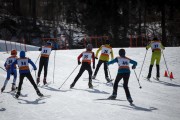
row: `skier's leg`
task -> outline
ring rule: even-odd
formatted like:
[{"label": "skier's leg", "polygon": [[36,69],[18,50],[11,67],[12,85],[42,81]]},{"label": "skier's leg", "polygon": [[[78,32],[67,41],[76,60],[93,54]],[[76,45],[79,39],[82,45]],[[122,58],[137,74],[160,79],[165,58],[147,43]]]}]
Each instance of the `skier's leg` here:
[{"label": "skier's leg", "polygon": [[38,78],[40,77],[43,66],[43,60],[41,56],[39,63]]},{"label": "skier's leg", "polygon": [[95,78],[97,74],[97,72],[98,72],[100,67],[103,62],[100,60],[99,60],[94,73],[93,78]]},{"label": "skier's leg", "polygon": [[17,70],[15,68],[13,71],[14,74],[13,75],[14,77],[11,90],[12,90],[12,91],[16,89],[16,84],[17,74]]},{"label": "skier's leg", "polygon": [[77,81],[81,76],[85,70],[85,69],[84,65],[82,65],[78,74],[75,78],[73,82],[70,86],[70,88],[74,87],[74,85],[75,85]]},{"label": "skier's leg", "polygon": [[114,84],[113,88],[113,92],[111,96],[110,95],[109,99],[116,99],[117,95],[118,85],[119,82],[122,78],[121,74],[117,74]]},{"label": "skier's leg", "polygon": [[128,83],[130,74],[128,73],[129,74],[125,74],[123,77],[124,82],[123,86],[126,94],[127,99],[129,102],[133,102],[131,97],[130,92],[128,87]]},{"label": "skier's leg", "polygon": [[89,83],[88,84],[89,88],[93,88],[92,81],[92,77],[91,79],[92,75],[92,70],[90,64],[88,67],[87,65],[87,70],[89,74]]},{"label": "skier's leg", "polygon": [[37,91],[37,87],[36,83],[35,83],[33,78],[31,74],[32,73],[27,73],[26,76],[30,82],[33,86],[36,91]]},{"label": "skier's leg", "polygon": [[108,69],[107,64],[108,63],[104,62],[104,68],[105,78],[108,78]]},{"label": "skier's leg", "polygon": [[156,77],[159,78],[160,76],[160,65],[159,67],[161,57],[161,53],[159,53],[156,60],[156,71],[157,69]]},{"label": "skier's leg", "polygon": [[18,98],[20,94],[22,85],[23,84],[23,80],[25,76],[25,74],[20,74],[19,79],[18,92],[17,90],[16,98]]},{"label": "skier's leg", "polygon": [[46,84],[47,84],[46,78],[47,76],[48,64],[48,59],[47,59],[44,64],[44,76],[43,83]]}]

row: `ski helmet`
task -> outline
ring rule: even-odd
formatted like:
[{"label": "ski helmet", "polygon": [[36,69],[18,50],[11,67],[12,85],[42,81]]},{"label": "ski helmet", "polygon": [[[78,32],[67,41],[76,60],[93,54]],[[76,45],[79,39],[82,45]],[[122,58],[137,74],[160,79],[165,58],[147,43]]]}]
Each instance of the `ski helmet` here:
[{"label": "ski helmet", "polygon": [[17,55],[17,51],[14,49],[12,50],[11,51],[11,55]]},{"label": "ski helmet", "polygon": [[108,44],[110,44],[110,40],[108,38],[105,43]]},{"label": "ski helmet", "polygon": [[52,46],[52,43],[49,41],[47,41],[46,44]]},{"label": "ski helmet", "polygon": [[122,57],[125,57],[125,50],[124,49],[120,49],[119,51],[119,55]]},{"label": "ski helmet", "polygon": [[21,51],[20,53],[20,57],[23,58],[24,58],[26,54],[25,55],[25,51]]},{"label": "ski helmet", "polygon": [[91,51],[93,47],[92,44],[88,44],[86,47],[87,50],[90,51]]},{"label": "ski helmet", "polygon": [[155,41],[159,39],[156,37],[153,38],[154,42]]}]

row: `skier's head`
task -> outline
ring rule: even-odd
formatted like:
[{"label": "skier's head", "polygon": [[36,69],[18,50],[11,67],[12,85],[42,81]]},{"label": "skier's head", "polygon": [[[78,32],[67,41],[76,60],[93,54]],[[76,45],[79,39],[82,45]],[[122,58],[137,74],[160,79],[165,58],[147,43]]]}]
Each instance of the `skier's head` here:
[{"label": "skier's head", "polygon": [[157,41],[158,39],[159,38],[155,37],[154,36],[153,41]]},{"label": "skier's head", "polygon": [[24,58],[26,56],[25,51],[20,51],[20,58]]},{"label": "skier's head", "polygon": [[105,42],[106,44],[110,44],[110,40],[108,38]]},{"label": "skier's head", "polygon": [[125,49],[121,49],[119,50],[119,54],[121,57],[125,57],[125,52],[126,54]]},{"label": "skier's head", "polygon": [[17,51],[14,49],[12,50],[11,51],[11,55],[17,55]]},{"label": "skier's head", "polygon": [[92,51],[93,46],[91,45],[93,44],[88,44],[86,47],[87,52],[88,51]]},{"label": "skier's head", "polygon": [[50,46],[48,45],[52,46],[52,44],[49,40],[48,42],[47,40],[46,45]]}]

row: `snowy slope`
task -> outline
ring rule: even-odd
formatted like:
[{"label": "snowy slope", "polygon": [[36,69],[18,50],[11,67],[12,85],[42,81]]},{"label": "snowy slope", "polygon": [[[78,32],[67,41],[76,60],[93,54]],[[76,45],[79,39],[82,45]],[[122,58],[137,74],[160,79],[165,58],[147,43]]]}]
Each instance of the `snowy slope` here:
[{"label": "snowy slope", "polygon": [[[139,89],[139,86],[133,70],[131,70],[131,76],[129,82],[129,87],[135,106],[130,106],[126,99],[122,85],[123,81],[120,81],[119,86],[117,100],[113,101],[107,100],[97,100],[109,97],[112,92],[112,86],[105,83],[103,65],[100,69],[97,76],[97,80],[93,80],[94,89],[89,89],[87,80],[88,74],[86,70],[73,89],[69,89],[70,85],[79,71],[80,65],[74,72],[60,90],[58,89],[77,65],[77,56],[85,49],[73,50],[67,50],[57,51],[56,50],[54,84],[53,81],[54,57],[55,51],[52,51],[49,63],[47,80],[53,82],[47,87],[39,88],[42,93],[46,95],[51,95],[50,98],[39,99],[29,81],[28,82],[25,78],[22,91],[22,96],[17,100],[13,98],[13,94],[5,93],[0,94],[0,120],[15,120],[13,119],[22,120],[79,120],[171,120],[179,120],[180,114],[180,80],[179,82],[180,74],[180,63],[178,51],[180,51],[180,47],[176,47],[172,48],[166,48],[164,52],[169,71],[173,72],[175,79],[171,80],[163,76],[166,68],[163,56],[161,60],[161,75],[160,82],[153,80],[150,83],[142,78],[147,75],[148,68],[150,63],[151,51],[149,50],[146,57],[140,81],[142,89]],[[135,73],[139,74],[145,53],[145,48],[126,48],[127,56],[139,62]],[[35,63],[40,53],[39,51],[27,52],[27,56],[31,58]],[[117,64],[114,64],[109,67],[112,78],[115,78],[117,73]],[[1,87],[6,77],[6,73],[0,69],[0,85]],[[0,65],[2,67],[5,60],[9,55],[1,52]],[[9,91],[11,87],[12,77],[5,91]],[[114,53],[117,57],[119,48],[114,48]],[[154,66],[152,76],[156,75]],[[43,72],[41,75],[41,83],[42,85]],[[35,73],[33,70],[32,74],[35,79]],[[96,52],[97,48],[92,51]],[[38,68],[38,61],[36,64]]]}]

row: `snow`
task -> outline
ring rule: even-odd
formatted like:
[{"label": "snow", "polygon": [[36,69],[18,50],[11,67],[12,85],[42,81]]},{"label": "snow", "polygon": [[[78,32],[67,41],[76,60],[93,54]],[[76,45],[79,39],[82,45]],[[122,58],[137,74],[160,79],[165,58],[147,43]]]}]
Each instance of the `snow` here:
[{"label": "snow", "polygon": [[[45,95],[51,95],[51,97],[39,99],[35,91],[29,81],[25,79],[21,91],[22,95],[18,100],[13,97],[14,93],[4,93],[0,94],[0,120],[54,120],[114,120],[175,120],[179,120],[180,114],[180,80],[179,82],[180,74],[180,69],[177,68],[180,67],[180,54],[178,54],[180,47],[166,47],[164,54],[169,71],[173,73],[175,79],[170,80],[169,78],[163,76],[166,69],[164,60],[162,55],[160,66],[161,70],[160,73],[161,77],[159,82],[151,78],[152,82],[148,82],[142,78],[147,75],[149,67],[151,55],[151,51],[149,50],[146,57],[141,75],[140,82],[142,89],[139,88],[138,82],[134,73],[131,69],[131,76],[129,82],[129,87],[135,106],[132,106],[127,102],[122,84],[124,80],[121,80],[119,84],[117,100],[114,101],[110,100],[97,100],[109,97],[112,92],[112,85],[106,83],[104,76],[103,66],[102,65],[97,75],[97,80],[93,80],[94,89],[88,89],[88,79],[88,73],[86,70],[78,81],[73,89],[68,88],[78,73],[81,66],[79,66],[60,89],[58,89],[71,73],[77,65],[77,56],[85,49],[69,50],[64,50],[52,51],[49,62],[47,81],[53,83],[46,87],[39,87],[40,91]],[[135,70],[138,76],[143,62],[146,50],[143,48],[125,48],[128,57],[138,62],[138,66]],[[25,54],[35,62],[40,54],[40,51],[29,51]],[[117,72],[117,63],[109,66],[111,77],[115,79]],[[2,67],[9,54],[3,51],[1,51],[0,66]],[[2,87],[7,73],[0,69],[0,86]],[[6,92],[11,90],[12,76],[5,90]],[[53,81],[54,58],[55,51],[56,52],[55,61],[55,65],[54,84]],[[115,56],[117,56],[119,48],[113,48]],[[155,76],[156,72],[155,65],[153,68],[152,76]],[[35,80],[35,73],[33,70],[31,73]],[[41,74],[41,84],[42,86],[43,71]],[[37,50],[36,46],[35,48],[31,50]],[[92,50],[96,52],[97,48]],[[36,64],[38,68],[39,61]],[[19,81],[17,78],[17,85]]]}]

